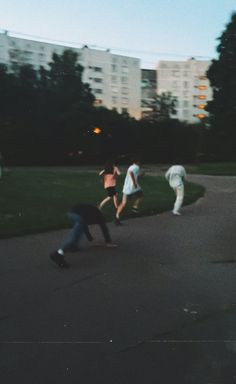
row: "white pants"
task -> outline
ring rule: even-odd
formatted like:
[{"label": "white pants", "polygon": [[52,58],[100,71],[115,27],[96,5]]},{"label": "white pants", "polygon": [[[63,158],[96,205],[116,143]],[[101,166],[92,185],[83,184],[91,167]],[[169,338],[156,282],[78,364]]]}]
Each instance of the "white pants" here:
[{"label": "white pants", "polygon": [[173,188],[173,191],[174,189],[176,195],[176,199],[174,205],[173,212],[179,212],[180,208],[182,207],[184,196],[184,186],[183,184]]}]

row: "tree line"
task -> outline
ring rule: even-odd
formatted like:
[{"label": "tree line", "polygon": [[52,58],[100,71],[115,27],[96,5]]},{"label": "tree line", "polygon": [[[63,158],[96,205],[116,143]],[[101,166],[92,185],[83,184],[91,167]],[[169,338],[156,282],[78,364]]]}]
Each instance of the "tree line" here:
[{"label": "tree line", "polygon": [[214,97],[207,107],[210,117],[206,123],[190,125],[172,118],[175,107],[175,99],[168,94],[155,97],[152,104],[152,112],[147,119],[135,120],[126,113],[120,114],[117,111],[95,106],[95,99],[88,84],[82,82],[83,67],[77,62],[77,53],[67,49],[61,56],[54,53],[47,69],[43,67],[37,70],[29,65],[16,66],[10,69],[0,64],[0,150],[7,165],[45,165],[102,163],[110,157],[124,163],[133,154],[137,155],[145,162],[193,162],[201,160],[235,159],[236,127],[236,15],[234,12],[229,23],[219,39],[220,43],[218,47],[219,58],[213,61],[207,74],[212,86]]}]

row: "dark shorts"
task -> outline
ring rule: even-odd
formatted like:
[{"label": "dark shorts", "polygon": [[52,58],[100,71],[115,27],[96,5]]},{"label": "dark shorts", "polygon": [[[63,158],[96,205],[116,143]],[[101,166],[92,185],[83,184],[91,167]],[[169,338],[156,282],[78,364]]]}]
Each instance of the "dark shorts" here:
[{"label": "dark shorts", "polygon": [[142,198],[144,195],[143,191],[141,190],[139,190],[131,194],[126,195],[128,199],[138,198]]},{"label": "dark shorts", "polygon": [[117,193],[116,188],[114,187],[108,187],[107,189],[106,187],[107,195],[110,197],[112,197],[116,195]]}]

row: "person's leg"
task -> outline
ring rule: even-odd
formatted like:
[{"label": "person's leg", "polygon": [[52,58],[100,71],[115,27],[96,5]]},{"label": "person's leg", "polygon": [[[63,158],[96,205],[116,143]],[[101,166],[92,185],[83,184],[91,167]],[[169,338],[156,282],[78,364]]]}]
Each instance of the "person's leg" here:
[{"label": "person's leg", "polygon": [[123,194],[122,201],[120,205],[118,206],[116,214],[116,217],[119,218],[121,213],[125,207],[127,203],[127,195]]},{"label": "person's leg", "polygon": [[51,260],[55,263],[61,268],[68,268],[70,264],[65,261],[64,256],[65,252],[73,251],[78,250],[77,243],[79,239],[83,233],[83,221],[80,215],[73,213],[69,213],[68,215],[69,219],[73,222],[73,227],[69,233],[68,237],[67,238],[62,245],[58,250],[50,254],[50,256]]},{"label": "person's leg", "polygon": [[113,196],[113,202],[116,209],[117,209],[119,204],[118,203],[118,198],[117,194]]},{"label": "person's leg", "polygon": [[139,209],[139,206],[141,202],[142,201],[144,196],[142,191],[141,190],[137,192],[134,197],[134,201],[132,205],[132,210],[134,213],[138,213]]},{"label": "person's leg", "polygon": [[99,205],[99,209],[103,209],[102,208],[111,198],[112,197],[108,196],[106,198],[102,200],[102,201]]},{"label": "person's leg", "polygon": [[184,185],[181,185],[175,188],[176,198],[174,205],[173,212],[173,214],[177,215],[181,215],[180,214],[179,210],[181,209],[183,203],[184,195]]},{"label": "person's leg", "polygon": [[64,252],[66,252],[73,248],[77,246],[77,244],[83,233],[83,221],[82,217],[78,214],[74,213],[68,213],[68,216],[70,220],[73,224],[73,226],[70,232],[69,233],[67,238],[62,245],[60,249]]},{"label": "person's leg", "polygon": [[115,217],[115,224],[120,225],[121,225],[120,219],[120,215],[123,210],[125,207],[127,203],[127,195],[123,194],[122,201],[120,205],[118,205],[118,206]]},{"label": "person's leg", "polygon": [[138,213],[139,211],[139,206],[141,202],[143,199],[143,197],[141,197],[136,199],[135,199],[132,207],[132,211],[135,213]]}]

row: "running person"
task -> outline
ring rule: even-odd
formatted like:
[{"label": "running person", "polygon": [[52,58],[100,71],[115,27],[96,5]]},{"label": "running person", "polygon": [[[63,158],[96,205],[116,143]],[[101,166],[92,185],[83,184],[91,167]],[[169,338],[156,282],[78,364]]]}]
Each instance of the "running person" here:
[{"label": "running person", "polygon": [[132,165],[128,168],[125,179],[123,189],[123,195],[121,204],[118,207],[117,212],[116,210],[115,223],[120,226],[120,215],[127,203],[128,199],[131,199],[133,203],[132,206],[132,212],[137,213],[138,213],[139,207],[140,204],[143,198],[143,192],[138,182],[138,178],[141,174],[139,161],[135,158]]},{"label": "running person", "polygon": [[107,162],[105,165],[104,169],[98,174],[103,177],[104,188],[106,191],[108,196],[102,200],[100,204],[99,205],[99,209],[103,209],[102,208],[106,203],[112,199],[115,207],[117,210],[118,206],[118,198],[116,188],[117,180],[117,176],[121,175],[119,168],[115,166],[112,162]]}]

